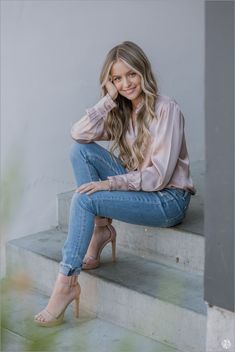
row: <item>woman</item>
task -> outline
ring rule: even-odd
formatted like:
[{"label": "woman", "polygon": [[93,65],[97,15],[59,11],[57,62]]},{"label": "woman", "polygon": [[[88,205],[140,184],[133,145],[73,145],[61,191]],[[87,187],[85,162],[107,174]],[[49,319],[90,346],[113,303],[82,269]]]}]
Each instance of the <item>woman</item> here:
[{"label": "woman", "polygon": [[[127,41],[109,50],[100,77],[102,98],[96,105],[86,110],[87,114],[72,126],[71,135],[75,141],[71,149],[71,159],[77,186],[71,201],[68,235],[62,251],[63,257],[60,263],[59,272],[53,291],[46,308],[34,317],[35,322],[42,326],[52,326],[62,323],[65,310],[69,303],[75,301],[75,316],[78,316],[80,288],[77,278],[82,269],[93,269],[99,266],[101,252],[106,243],[112,242],[112,256],[115,261],[116,232],[111,223],[113,218],[124,222],[148,226],[169,227],[180,223],[185,216],[192,195],[196,193],[190,174],[189,161],[184,132],[184,117],[177,102],[173,99],[159,94],[156,82],[148,59],[142,49],[133,42]],[[108,140],[113,142],[110,152],[93,141]],[[113,153],[118,149],[118,157]]]}]

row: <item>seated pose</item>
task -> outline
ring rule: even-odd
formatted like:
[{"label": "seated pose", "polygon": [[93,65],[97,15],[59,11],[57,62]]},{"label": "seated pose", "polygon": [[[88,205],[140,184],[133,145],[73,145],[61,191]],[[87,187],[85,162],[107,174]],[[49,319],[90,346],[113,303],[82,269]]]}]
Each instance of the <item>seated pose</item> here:
[{"label": "seated pose", "polygon": [[[34,320],[39,326],[54,326],[63,322],[64,313],[68,305],[74,300],[74,314],[78,318],[80,290],[78,276],[82,269],[89,270],[99,266],[101,251],[107,243],[112,242],[112,258],[115,262],[116,231],[111,224],[113,218],[128,223],[157,227],[170,227],[179,224],[184,218],[192,195],[196,193],[190,174],[189,160],[184,131],[185,121],[179,105],[173,98],[159,94],[156,81],[149,61],[142,49],[133,42],[126,41],[111,49],[107,55],[100,76],[100,82],[102,95],[97,104],[86,110],[86,115],[72,126],[71,135],[74,141],[71,147],[70,156],[77,187],[71,201],[68,231],[68,235],[62,250],[62,260],[59,265],[59,270],[52,294],[45,309],[35,315]],[[94,141],[111,141],[110,152]]]}]

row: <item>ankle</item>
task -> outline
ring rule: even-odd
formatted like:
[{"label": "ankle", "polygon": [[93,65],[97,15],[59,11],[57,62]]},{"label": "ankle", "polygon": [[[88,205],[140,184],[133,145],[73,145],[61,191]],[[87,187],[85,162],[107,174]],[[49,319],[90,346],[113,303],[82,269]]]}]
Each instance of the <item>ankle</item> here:
[{"label": "ankle", "polygon": [[61,273],[59,273],[57,279],[58,282],[64,286],[68,287],[72,287],[77,285],[78,283],[78,275],[67,276]]},{"label": "ankle", "polygon": [[107,225],[112,223],[112,219],[110,218],[103,217],[97,216],[95,218],[95,226],[98,227],[106,227]]}]

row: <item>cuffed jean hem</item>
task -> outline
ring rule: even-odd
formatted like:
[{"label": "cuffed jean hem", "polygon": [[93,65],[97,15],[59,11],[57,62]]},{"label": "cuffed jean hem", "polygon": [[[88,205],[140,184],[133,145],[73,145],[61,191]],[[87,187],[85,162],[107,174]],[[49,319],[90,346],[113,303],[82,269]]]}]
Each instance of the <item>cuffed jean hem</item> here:
[{"label": "cuffed jean hem", "polygon": [[78,275],[80,274],[81,270],[81,268],[77,268],[73,269],[71,265],[63,263],[64,262],[60,262],[59,267],[59,272],[67,276]]}]

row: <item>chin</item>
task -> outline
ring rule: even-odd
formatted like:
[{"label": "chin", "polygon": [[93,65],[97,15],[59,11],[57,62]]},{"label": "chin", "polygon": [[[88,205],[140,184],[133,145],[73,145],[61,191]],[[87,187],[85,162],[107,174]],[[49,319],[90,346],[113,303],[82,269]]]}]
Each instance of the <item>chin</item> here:
[{"label": "chin", "polygon": [[129,96],[129,100],[133,100],[138,98],[141,94],[141,91],[139,92],[134,95],[130,97]]}]

